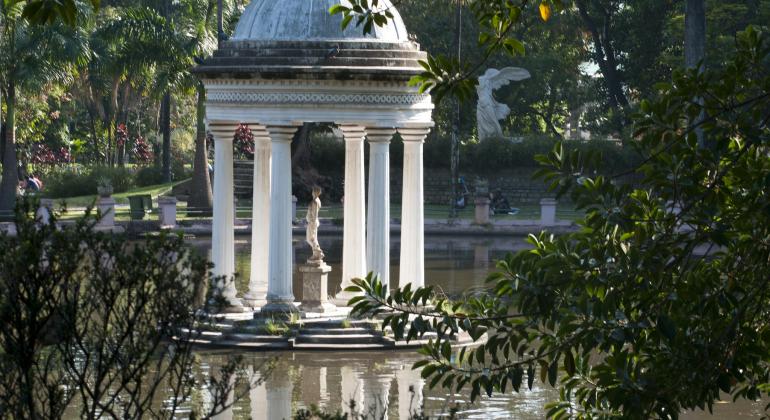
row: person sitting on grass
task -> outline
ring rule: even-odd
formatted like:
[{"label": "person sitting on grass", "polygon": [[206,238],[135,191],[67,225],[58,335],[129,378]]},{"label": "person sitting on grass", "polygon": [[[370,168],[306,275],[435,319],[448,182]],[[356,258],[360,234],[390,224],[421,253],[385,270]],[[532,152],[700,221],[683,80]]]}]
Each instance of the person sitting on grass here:
[{"label": "person sitting on grass", "polygon": [[494,192],[490,193],[490,212],[494,215],[505,214],[514,215],[518,213],[519,209],[511,207],[509,202],[503,195],[501,189],[496,189]]}]

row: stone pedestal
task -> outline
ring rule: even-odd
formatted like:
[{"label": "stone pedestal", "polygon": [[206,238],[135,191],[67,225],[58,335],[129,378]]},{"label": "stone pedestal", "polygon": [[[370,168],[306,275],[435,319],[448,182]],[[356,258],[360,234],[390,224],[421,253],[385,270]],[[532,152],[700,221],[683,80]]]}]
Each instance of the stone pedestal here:
[{"label": "stone pedestal", "polygon": [[97,202],[97,208],[99,213],[100,219],[97,225],[97,228],[102,229],[111,229],[115,227],[115,200],[111,197],[100,197]]},{"label": "stone pedestal", "polygon": [[158,197],[159,217],[159,221],[161,228],[175,228],[177,221],[177,200],[175,197],[165,196]]},{"label": "stone pedestal", "polygon": [[475,199],[475,214],[474,223],[480,225],[486,225],[490,223],[490,201],[489,197],[483,196],[476,196]]},{"label": "stone pedestal", "polygon": [[302,273],[303,293],[302,302],[299,309],[304,312],[314,312],[321,313],[333,311],[337,308],[332,303],[328,302],[328,273],[331,272],[331,267],[322,262],[319,264],[308,263],[300,266],[298,270]]},{"label": "stone pedestal", "polygon": [[556,223],[556,210],[557,200],[550,198],[545,198],[540,201],[541,209],[541,226],[554,226]]}]

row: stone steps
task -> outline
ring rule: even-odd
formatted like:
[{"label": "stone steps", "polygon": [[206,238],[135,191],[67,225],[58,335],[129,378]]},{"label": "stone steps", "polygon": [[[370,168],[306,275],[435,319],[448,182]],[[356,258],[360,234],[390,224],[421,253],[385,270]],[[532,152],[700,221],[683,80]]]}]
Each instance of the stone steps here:
[{"label": "stone steps", "polygon": [[349,345],[372,344],[382,345],[382,338],[369,334],[350,334],[346,335],[324,334],[314,334],[312,335],[301,335],[297,336],[296,341],[299,344],[334,344],[338,345],[343,344]]},{"label": "stone steps", "polygon": [[336,335],[340,336],[357,335],[368,335],[381,336],[382,334],[377,331],[373,331],[367,328],[304,328],[299,331],[299,335]]},{"label": "stone steps", "polygon": [[264,343],[286,342],[286,337],[279,335],[258,335],[246,333],[227,333],[223,335],[223,339],[230,341]]}]

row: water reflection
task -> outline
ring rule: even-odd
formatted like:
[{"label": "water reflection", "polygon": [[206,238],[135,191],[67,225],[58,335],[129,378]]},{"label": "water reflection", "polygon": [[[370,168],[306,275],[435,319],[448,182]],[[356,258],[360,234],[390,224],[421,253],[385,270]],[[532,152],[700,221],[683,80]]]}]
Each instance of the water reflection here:
[{"label": "water reflection", "polygon": [[[558,391],[537,386],[519,393],[495,394],[491,397],[484,397],[474,405],[468,404],[468,394],[449,394],[440,390],[428,390],[418,371],[411,371],[412,364],[421,358],[415,352],[404,351],[377,353],[350,352],[344,353],[243,353],[250,371],[258,375],[266,375],[258,368],[273,357],[277,361],[272,374],[266,376],[263,384],[252,389],[230,409],[218,416],[219,420],[242,419],[290,419],[294,413],[313,404],[330,412],[350,412],[349,401],[355,401],[356,411],[375,415],[368,418],[407,420],[411,413],[424,405],[425,411],[432,418],[446,416],[453,404],[460,404],[459,419],[543,419],[545,414],[544,405],[558,398]],[[485,287],[485,279],[495,262],[510,252],[528,248],[524,238],[434,237],[426,237],[426,284],[436,286],[451,296],[473,288]],[[701,411],[682,415],[686,419],[757,418],[762,415],[764,403],[744,402],[717,404],[713,416]],[[333,269],[329,281],[330,287],[340,287],[342,238],[322,238],[321,244]],[[239,272],[238,291],[243,294],[249,285],[250,243],[243,237],[236,242],[236,267]],[[200,355],[207,369],[215,369],[225,363],[229,353],[207,352]],[[391,286],[397,285],[399,245],[397,240],[391,244]],[[308,258],[310,254],[303,238],[296,237],[294,241],[295,264]],[[202,252],[209,252],[211,245],[209,240],[194,240],[191,244]],[[300,276],[294,271],[294,294],[297,299],[301,298]]]},{"label": "water reflection", "polygon": [[[424,405],[425,413],[433,417],[444,417],[455,403],[459,405],[458,417],[463,419],[494,418],[539,419],[544,415],[543,407],[546,401],[557,396],[554,390],[538,389],[520,394],[500,395],[482,399],[479,403],[469,407],[466,395],[450,394],[435,390],[428,390],[418,371],[411,370],[412,364],[420,358],[411,352],[389,352],[385,353],[347,353],[343,358],[334,353],[302,353],[250,354],[244,359],[250,373],[255,371],[254,366],[263,366],[265,361],[277,357],[272,373],[266,376],[264,383],[252,389],[245,398],[236,401],[233,407],[215,418],[219,420],[242,419],[289,419],[298,410],[315,405],[329,412],[339,411],[351,414],[364,414],[367,418],[380,419],[408,419],[412,413],[421,411]],[[202,353],[201,358],[210,369],[215,369],[226,362],[227,353]],[[351,410],[351,400],[355,404]]]},{"label": "water reflection", "polygon": [[[472,288],[484,287],[486,277],[495,260],[503,259],[508,252],[524,249],[529,246],[523,237],[495,238],[431,236],[426,238],[425,264],[427,285],[433,285],[450,295],[455,295]],[[342,237],[328,237],[319,239],[326,256],[326,263],[332,267],[332,271],[329,275],[329,287],[338,290],[341,282]],[[248,290],[248,284],[250,273],[250,263],[251,245],[248,237],[238,237],[235,244],[237,279],[236,285],[240,294]],[[293,290],[296,299],[302,298],[301,276],[297,269],[297,262],[304,262],[311,254],[303,237],[295,236],[293,249],[295,265]],[[395,287],[398,281],[400,248],[400,241],[394,239],[391,244],[391,286]],[[191,245],[202,253],[209,253],[211,246],[210,239],[191,240]]]}]

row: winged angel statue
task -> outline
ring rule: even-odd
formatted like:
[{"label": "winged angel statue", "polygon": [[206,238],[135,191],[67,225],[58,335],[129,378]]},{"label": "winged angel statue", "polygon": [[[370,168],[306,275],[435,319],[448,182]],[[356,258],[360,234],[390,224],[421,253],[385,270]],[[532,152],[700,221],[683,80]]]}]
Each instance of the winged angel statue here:
[{"label": "winged angel statue", "polygon": [[507,105],[497,102],[493,95],[494,91],[508,84],[513,81],[519,81],[527,79],[531,77],[530,73],[526,70],[522,68],[512,67],[508,67],[501,70],[489,68],[478,80],[477,92],[478,96],[477,119],[478,134],[480,140],[497,137],[503,137],[503,133],[499,121],[507,117],[510,113],[510,109]]}]

